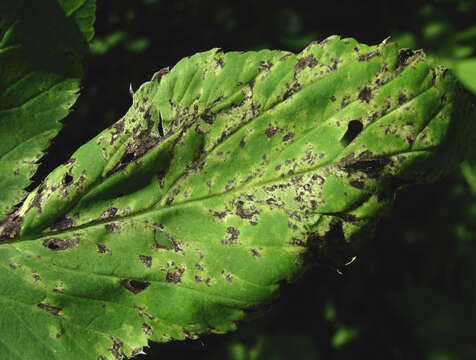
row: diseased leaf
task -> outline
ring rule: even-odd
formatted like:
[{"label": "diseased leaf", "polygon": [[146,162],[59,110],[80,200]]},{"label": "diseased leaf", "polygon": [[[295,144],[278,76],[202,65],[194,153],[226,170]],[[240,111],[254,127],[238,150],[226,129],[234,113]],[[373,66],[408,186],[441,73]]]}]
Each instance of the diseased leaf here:
[{"label": "diseased leaf", "polygon": [[23,358],[39,353],[45,358],[116,359],[139,352],[149,339],[156,341],[191,338],[206,332],[223,333],[234,329],[246,314],[277,299],[280,281],[290,281],[309,265],[329,262],[338,268],[351,262],[360,240],[392,206],[396,190],[403,185],[434,179],[457,164],[465,149],[467,99],[449,70],[431,66],[421,51],[399,50],[388,41],[376,46],[368,46],[334,36],[309,46],[297,55],[281,51],[238,52],[222,53],[215,49],[181,60],[172,70],[162,69],[135,93],[132,106],[123,118],[76,151],[68,162],[56,169],[2,225],[0,253],[4,269],[0,286],[0,301],[5,310],[0,322],[14,324],[16,330],[2,335],[1,350]]},{"label": "diseased leaf", "polygon": [[93,34],[92,24],[94,20],[95,0],[43,1],[3,0],[0,5],[0,186],[2,190],[0,194],[0,218],[5,217],[27,195],[23,189],[30,184],[30,178],[36,170],[44,151],[61,127],[60,121],[68,114],[69,109],[77,99],[81,74],[81,59],[88,48],[87,40],[90,40]]}]

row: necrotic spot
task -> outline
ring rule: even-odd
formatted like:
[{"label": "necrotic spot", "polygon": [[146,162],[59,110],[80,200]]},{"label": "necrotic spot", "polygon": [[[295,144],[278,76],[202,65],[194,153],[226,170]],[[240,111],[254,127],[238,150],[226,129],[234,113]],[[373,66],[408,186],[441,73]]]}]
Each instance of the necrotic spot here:
[{"label": "necrotic spot", "polygon": [[346,132],[340,141],[340,142],[343,146],[347,146],[348,145],[362,132],[363,128],[363,127],[362,123],[358,120],[353,120],[348,123],[347,131]]},{"label": "necrotic spot", "polygon": [[66,239],[66,240],[55,238],[48,238],[50,239],[46,239],[43,243],[43,246],[51,250],[55,251],[59,251],[71,249],[76,246],[79,242],[79,239]]}]

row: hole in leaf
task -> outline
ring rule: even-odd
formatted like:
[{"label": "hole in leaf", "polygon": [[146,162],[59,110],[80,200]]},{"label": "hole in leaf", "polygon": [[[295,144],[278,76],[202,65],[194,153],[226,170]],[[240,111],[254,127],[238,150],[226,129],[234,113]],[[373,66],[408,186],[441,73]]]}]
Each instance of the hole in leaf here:
[{"label": "hole in leaf", "polygon": [[131,279],[124,279],[120,281],[120,285],[127,289],[135,294],[137,294],[145,290],[150,286],[150,282],[146,281]]},{"label": "hole in leaf", "polygon": [[162,120],[160,112],[159,114],[158,131],[160,136],[163,137],[164,135]]},{"label": "hole in leaf", "polygon": [[347,131],[346,132],[340,141],[343,146],[347,146],[362,132],[363,128],[363,127],[362,123],[358,120],[353,120],[348,123]]}]

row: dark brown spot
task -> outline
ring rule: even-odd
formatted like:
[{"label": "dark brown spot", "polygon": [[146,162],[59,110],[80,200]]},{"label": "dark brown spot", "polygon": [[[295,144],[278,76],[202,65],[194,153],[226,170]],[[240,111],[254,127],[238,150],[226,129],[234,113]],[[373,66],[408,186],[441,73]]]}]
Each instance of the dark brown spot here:
[{"label": "dark brown spot", "polygon": [[109,218],[115,216],[118,210],[117,208],[111,207],[104,211],[102,215],[101,214],[101,218]]},{"label": "dark brown spot", "polygon": [[288,133],[284,136],[283,137],[283,141],[287,141],[293,138],[294,134],[292,133]]},{"label": "dark brown spot", "polygon": [[56,251],[61,251],[71,249],[78,245],[80,241],[78,238],[68,239],[51,238],[44,240],[43,245],[43,246],[51,250]]},{"label": "dark brown spot", "polygon": [[205,122],[211,125],[212,124],[213,124],[215,119],[213,114],[207,111],[206,111],[199,117]]},{"label": "dark brown spot", "polygon": [[324,183],[325,179],[321,176],[317,174],[315,174],[312,176],[312,180],[317,181],[315,182],[319,185],[322,185]]},{"label": "dark brown spot", "polygon": [[48,312],[53,315],[58,316],[59,316],[59,312],[63,310],[60,308],[55,307],[41,303],[40,303],[36,305],[38,306],[37,307],[43,310]]},{"label": "dark brown spot", "polygon": [[98,252],[103,254],[108,253],[106,254],[111,255],[111,250],[107,248],[104,244],[96,244],[98,251]]},{"label": "dark brown spot", "polygon": [[273,125],[269,125],[264,131],[264,133],[268,138],[272,138],[275,134],[277,132],[277,128],[272,126]]},{"label": "dark brown spot", "polygon": [[249,250],[254,258],[260,258],[261,256],[261,254],[259,253],[257,249],[251,249]]},{"label": "dark brown spot", "polygon": [[143,323],[141,329],[142,327],[142,331],[147,335],[150,336],[152,335],[154,331],[153,327],[145,323]]},{"label": "dark brown spot", "polygon": [[230,284],[232,283],[233,277],[232,275],[228,273],[223,269],[221,272],[221,273]]},{"label": "dark brown spot", "polygon": [[176,272],[168,272],[166,275],[166,281],[170,283],[179,283],[181,282],[181,278],[184,270],[182,269],[180,269]]},{"label": "dark brown spot", "polygon": [[237,204],[236,215],[240,216],[243,219],[250,219],[256,214],[258,214],[258,211],[246,208],[243,208],[244,203],[242,202],[244,201],[238,201]]},{"label": "dark brown spot", "polygon": [[368,87],[364,87],[359,94],[358,97],[361,101],[363,101],[367,103],[369,103],[372,96],[372,92],[371,91]]},{"label": "dark brown spot", "polygon": [[144,291],[150,286],[150,282],[148,281],[139,280],[131,279],[124,279],[120,281],[120,285],[122,286],[133,293],[136,294],[140,293]]},{"label": "dark brown spot", "polygon": [[398,97],[398,103],[399,105],[403,105],[406,101],[407,99],[405,95],[404,94],[400,94]]},{"label": "dark brown spot", "polygon": [[36,271],[32,271],[32,276],[35,281],[36,282],[37,282],[41,281],[41,277],[40,276]]},{"label": "dark brown spot", "polygon": [[227,245],[236,244],[237,242],[237,240],[240,234],[240,232],[239,230],[231,226],[227,228],[226,232],[231,235],[230,236],[230,237],[221,241],[223,245]]},{"label": "dark brown spot", "polygon": [[259,66],[259,72],[261,72],[265,70],[268,70],[268,72],[273,65],[273,63],[272,62],[268,60],[269,61],[260,61]]},{"label": "dark brown spot", "polygon": [[227,213],[226,211],[220,212],[216,212],[216,211],[212,213],[212,215],[219,218],[220,219],[222,219],[226,217]]},{"label": "dark brown spot", "polygon": [[283,101],[284,101],[290,97],[295,93],[299,91],[301,89],[301,85],[299,83],[295,82],[293,86],[286,91],[283,95]]},{"label": "dark brown spot", "polygon": [[152,257],[150,256],[143,255],[139,255],[140,260],[146,267],[150,268],[152,265]]},{"label": "dark brown spot", "polygon": [[62,336],[62,334],[61,333],[57,333],[56,336],[56,338],[61,338]]},{"label": "dark brown spot", "polygon": [[295,71],[297,72],[301,71],[306,67],[307,67],[311,69],[317,65],[317,61],[312,54],[304,58],[299,59],[298,63],[295,66]]},{"label": "dark brown spot", "polygon": [[332,58],[330,62],[329,69],[332,71],[336,70],[339,62],[336,58]]},{"label": "dark brown spot", "polygon": [[241,138],[240,143],[240,147],[243,148],[246,146],[245,138],[246,138],[245,136]]},{"label": "dark brown spot", "polygon": [[120,231],[120,227],[115,223],[110,223],[105,225],[106,230],[110,233],[119,233]]}]

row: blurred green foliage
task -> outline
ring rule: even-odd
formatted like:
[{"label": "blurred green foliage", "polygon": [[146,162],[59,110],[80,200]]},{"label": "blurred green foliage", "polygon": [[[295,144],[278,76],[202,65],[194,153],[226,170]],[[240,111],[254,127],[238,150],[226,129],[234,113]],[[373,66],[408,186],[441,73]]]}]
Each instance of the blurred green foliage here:
[{"label": "blurred green foliage", "polygon": [[[463,165],[460,171],[430,186],[415,186],[399,192],[393,214],[379,225],[374,239],[366,244],[355,261],[341,275],[333,268],[312,269],[296,284],[283,286],[283,298],[262,316],[240,326],[237,332],[225,335],[211,335],[201,340],[154,345],[137,359],[179,358],[244,360],[333,359],[406,359],[455,360],[476,358],[476,337],[473,331],[476,315],[476,163],[473,159]],[[85,64],[86,74],[83,93],[71,117],[41,166],[37,180],[70,156],[73,150],[121,117],[130,105],[129,84],[134,90],[162,67],[172,65],[185,56],[215,47],[222,47],[225,51],[275,48],[299,51],[310,42],[335,34],[354,38],[363,43],[376,44],[391,35],[402,47],[422,48],[437,61],[451,67],[468,90],[476,94],[476,2],[471,0],[398,1],[358,2],[344,0],[332,2],[285,1],[177,0],[98,1],[96,36]]]}]

